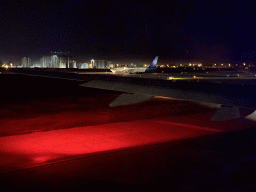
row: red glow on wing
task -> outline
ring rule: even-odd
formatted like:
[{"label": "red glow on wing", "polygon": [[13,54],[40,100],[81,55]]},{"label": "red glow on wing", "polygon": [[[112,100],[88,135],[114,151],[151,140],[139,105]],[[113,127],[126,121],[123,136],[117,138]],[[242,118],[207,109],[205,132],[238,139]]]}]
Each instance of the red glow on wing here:
[{"label": "red glow on wing", "polygon": [[38,162],[42,162],[40,163],[45,162],[48,160],[52,158],[48,157],[39,157],[41,156],[34,158],[34,161]]},{"label": "red glow on wing", "polygon": [[[201,119],[201,125],[199,126],[192,123],[190,119],[196,119],[196,114],[190,118],[186,122],[182,116],[170,119],[171,118],[165,118],[141,120],[130,122],[112,123],[93,126],[89,126],[40,132],[36,132],[27,134],[3,137],[0,137],[0,153],[3,158],[0,158],[0,172],[6,171],[6,167],[11,167],[9,171],[17,169],[26,168],[33,166],[41,165],[49,162],[60,161],[72,158],[75,156],[85,156],[98,153],[145,145],[161,143],[198,137],[205,135],[210,135],[225,131],[223,129],[208,126],[209,122],[204,123]],[[231,125],[233,131],[234,129],[235,125]]]},{"label": "red glow on wing", "polygon": [[[53,161],[57,161],[69,158],[75,155],[85,155],[108,151],[137,146],[150,144],[167,142],[177,140],[215,133],[216,129],[208,129],[203,127],[187,126],[184,124],[166,123],[165,121],[151,120],[143,120],[139,121],[105,124],[103,125],[82,127],[67,129],[56,130],[45,132],[37,132],[29,134],[4,137],[0,138],[0,153],[5,153],[16,154],[20,156],[24,156],[24,159],[29,159],[23,162],[13,162],[21,167],[25,167],[38,165]],[[1,171],[1,167],[5,164],[0,158],[0,173]]]}]

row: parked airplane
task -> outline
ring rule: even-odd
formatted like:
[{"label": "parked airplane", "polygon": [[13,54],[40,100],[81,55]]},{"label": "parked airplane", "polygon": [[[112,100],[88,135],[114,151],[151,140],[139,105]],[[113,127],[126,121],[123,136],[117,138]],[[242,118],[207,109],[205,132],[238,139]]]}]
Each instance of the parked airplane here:
[{"label": "parked airplane", "polygon": [[114,68],[110,69],[113,73],[117,74],[121,73],[122,74],[127,73],[131,74],[132,73],[137,73],[148,72],[152,72],[156,70],[157,60],[158,62],[158,57],[157,55],[153,61],[152,61],[148,67],[126,67]]}]

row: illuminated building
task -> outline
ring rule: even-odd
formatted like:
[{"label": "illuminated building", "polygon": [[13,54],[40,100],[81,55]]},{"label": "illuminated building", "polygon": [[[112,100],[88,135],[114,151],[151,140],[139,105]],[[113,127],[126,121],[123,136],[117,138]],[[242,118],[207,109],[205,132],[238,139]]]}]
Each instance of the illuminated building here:
[{"label": "illuminated building", "polygon": [[88,63],[79,63],[77,66],[77,68],[81,69],[85,69],[89,68],[89,67]]},{"label": "illuminated building", "polygon": [[23,57],[22,60],[22,66],[26,68],[32,67],[31,66],[31,59],[26,57]]},{"label": "illuminated building", "polygon": [[113,65],[113,61],[101,60],[93,60],[93,63],[92,61],[93,68],[97,68],[101,69],[110,68],[111,65]]},{"label": "illuminated building", "polygon": [[67,53],[59,52],[51,52],[53,53],[49,56],[44,56],[40,59],[40,63],[41,67],[46,68],[75,68],[76,62],[73,60],[71,60],[71,55],[70,57]]}]

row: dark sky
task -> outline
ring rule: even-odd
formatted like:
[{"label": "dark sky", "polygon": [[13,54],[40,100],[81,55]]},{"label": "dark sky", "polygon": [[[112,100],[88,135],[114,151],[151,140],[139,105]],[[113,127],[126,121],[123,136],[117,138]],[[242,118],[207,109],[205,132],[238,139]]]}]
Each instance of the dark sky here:
[{"label": "dark sky", "polygon": [[142,61],[150,62],[157,54],[160,62],[178,61],[223,62],[254,62],[256,58],[255,52],[256,40],[256,5],[255,1],[239,0],[226,1],[222,0],[176,0],[172,1],[160,0],[155,1],[137,0],[122,1],[116,0],[101,1],[95,0],[1,0],[0,7],[1,28],[0,33],[0,60],[4,61],[21,62],[22,57],[27,56],[32,58],[32,62],[37,60],[43,55],[48,54],[52,51],[63,51],[70,52],[77,61],[87,61],[91,59],[106,59],[119,61],[123,60],[130,62]]}]

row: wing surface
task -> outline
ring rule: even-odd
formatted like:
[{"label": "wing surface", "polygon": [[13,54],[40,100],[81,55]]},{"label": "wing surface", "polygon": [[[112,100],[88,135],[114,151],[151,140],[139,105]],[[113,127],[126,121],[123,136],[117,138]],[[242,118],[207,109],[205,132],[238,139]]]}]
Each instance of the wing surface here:
[{"label": "wing surface", "polygon": [[142,94],[154,96],[161,96],[174,98],[192,101],[206,102],[219,104],[234,105],[233,101],[225,97],[225,96],[207,92],[196,90],[195,91],[183,89],[174,88],[162,86],[139,84],[124,82],[109,81],[101,80],[94,80],[81,84],[80,85],[80,86],[87,87],[117,91],[136,94]]}]

